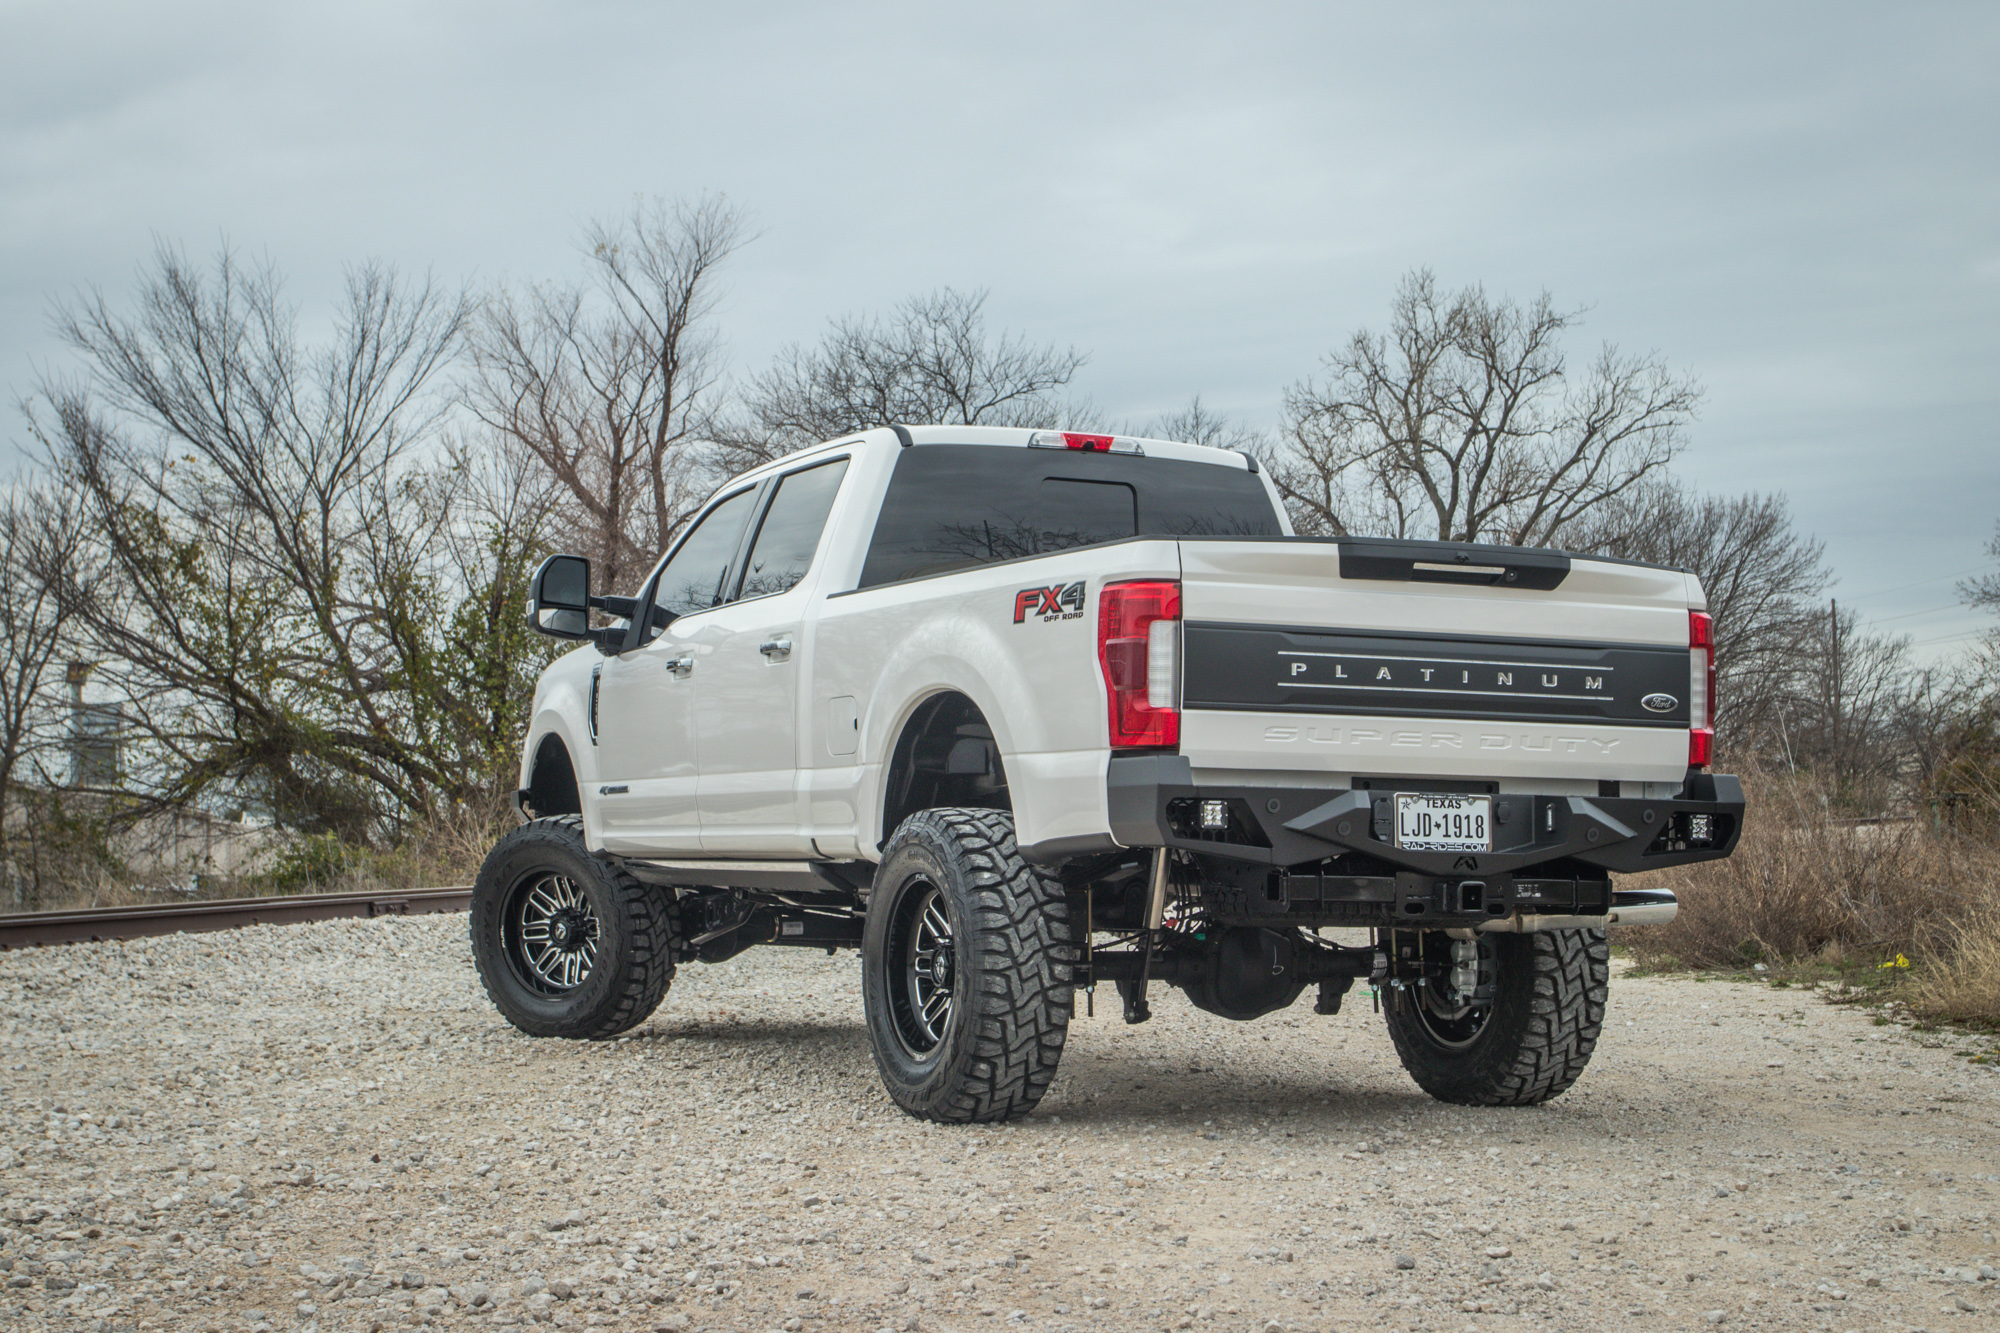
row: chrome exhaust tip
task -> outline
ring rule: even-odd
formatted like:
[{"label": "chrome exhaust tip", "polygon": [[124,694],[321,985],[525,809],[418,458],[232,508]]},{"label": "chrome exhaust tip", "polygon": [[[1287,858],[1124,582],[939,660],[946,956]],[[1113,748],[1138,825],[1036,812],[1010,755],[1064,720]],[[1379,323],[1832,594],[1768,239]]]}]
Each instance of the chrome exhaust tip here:
[{"label": "chrome exhaust tip", "polygon": [[1602,929],[1618,926],[1667,924],[1678,916],[1679,901],[1672,891],[1657,889],[1614,890],[1610,909],[1605,915],[1560,915],[1519,913],[1480,923],[1475,929],[1498,933],[1519,933],[1571,929]]}]

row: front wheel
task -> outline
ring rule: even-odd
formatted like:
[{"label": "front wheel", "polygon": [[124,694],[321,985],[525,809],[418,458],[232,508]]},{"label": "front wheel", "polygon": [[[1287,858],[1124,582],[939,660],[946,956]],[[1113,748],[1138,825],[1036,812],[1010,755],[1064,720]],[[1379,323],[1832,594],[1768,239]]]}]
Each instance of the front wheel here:
[{"label": "front wheel", "polygon": [[1075,940],[1061,882],[1023,860],[1016,847],[1011,813],[979,809],[934,809],[912,815],[895,831],[873,882],[862,945],[864,1002],[872,1051],[886,1089],[898,1106],[915,1116],[941,1122],[997,1122],[1032,1110],[1055,1076],[1072,1008]]},{"label": "front wheel", "polygon": [[1421,1088],[1438,1100],[1465,1105],[1508,1106],[1540,1104],[1568,1089],[1586,1068],[1602,1026],[1608,989],[1608,948],[1603,930],[1562,930],[1513,934],[1480,933],[1470,940],[1454,940],[1442,932],[1395,932],[1391,946],[1400,967],[1421,975],[1422,981],[1396,992],[1387,1014],[1388,1030],[1402,1063]]},{"label": "front wheel", "polygon": [[482,983],[497,1009],[513,1026],[535,1037],[609,1038],[644,1021],[662,1001],[674,975],[679,925],[668,891],[653,889],[588,852],[579,815],[537,819],[506,834],[487,857],[475,883],[469,926],[472,951]]}]

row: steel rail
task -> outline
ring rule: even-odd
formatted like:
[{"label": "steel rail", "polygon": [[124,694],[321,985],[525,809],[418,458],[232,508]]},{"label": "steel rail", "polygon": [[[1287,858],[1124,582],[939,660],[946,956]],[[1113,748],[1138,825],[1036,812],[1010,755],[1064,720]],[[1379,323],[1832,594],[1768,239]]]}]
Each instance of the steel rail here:
[{"label": "steel rail", "polygon": [[412,890],[296,895],[0,915],[0,951],[26,947],[215,931],[264,924],[293,924],[334,919],[445,913],[469,910],[472,893],[470,886]]}]

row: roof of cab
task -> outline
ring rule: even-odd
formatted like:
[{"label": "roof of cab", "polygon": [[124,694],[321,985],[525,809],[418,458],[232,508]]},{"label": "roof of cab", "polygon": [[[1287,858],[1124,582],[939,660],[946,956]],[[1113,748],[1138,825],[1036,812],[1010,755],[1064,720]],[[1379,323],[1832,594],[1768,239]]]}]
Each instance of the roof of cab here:
[{"label": "roof of cab", "polygon": [[[1028,428],[957,425],[916,425],[897,427],[879,427],[847,435],[785,455],[732,477],[716,491],[716,495],[777,472],[794,470],[829,452],[866,443],[873,447],[894,446],[906,435],[913,445],[964,444],[1027,448],[1034,436],[1053,432]],[[1145,456],[1230,466],[1238,470],[1258,471],[1253,461],[1245,453],[1189,443],[1130,436],[1117,436],[1121,443],[1137,445]]]},{"label": "roof of cab", "polygon": [[[971,444],[1027,447],[1035,435],[1055,433],[1044,429],[956,425],[913,425],[904,427],[914,444]],[[1145,455],[1194,462],[1229,465],[1239,470],[1255,470],[1246,455],[1241,452],[1175,441],[1119,435],[1120,444],[1136,444]]]}]

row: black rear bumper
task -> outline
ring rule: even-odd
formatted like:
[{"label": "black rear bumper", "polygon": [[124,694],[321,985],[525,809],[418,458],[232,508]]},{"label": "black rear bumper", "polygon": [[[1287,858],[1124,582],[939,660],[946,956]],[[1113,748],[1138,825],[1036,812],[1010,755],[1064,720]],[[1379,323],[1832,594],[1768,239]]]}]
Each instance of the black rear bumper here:
[{"label": "black rear bumper", "polygon": [[[1552,862],[1580,863],[1607,871],[1631,873],[1727,857],[1740,837],[1745,801],[1736,777],[1690,770],[1681,791],[1672,799],[1494,794],[1494,851],[1482,853],[1424,852],[1395,846],[1391,797],[1396,791],[1481,790],[1480,785],[1378,779],[1352,790],[1197,785],[1184,755],[1114,755],[1109,763],[1108,791],[1111,834],[1123,846],[1162,846],[1281,868],[1357,854],[1394,870],[1431,876],[1512,875]],[[1200,815],[1203,802],[1223,801],[1228,813],[1227,828],[1203,828]]]}]

